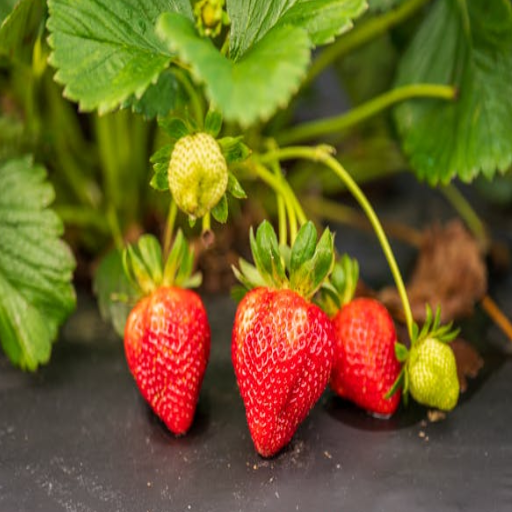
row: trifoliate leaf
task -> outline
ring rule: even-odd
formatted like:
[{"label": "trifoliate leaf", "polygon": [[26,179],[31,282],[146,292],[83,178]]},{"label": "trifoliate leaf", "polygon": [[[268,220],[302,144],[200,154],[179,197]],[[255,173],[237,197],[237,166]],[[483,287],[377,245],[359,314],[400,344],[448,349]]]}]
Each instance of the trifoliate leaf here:
[{"label": "trifoliate leaf", "polygon": [[404,150],[418,176],[434,184],[439,182],[446,183],[456,176],[468,182],[482,173],[490,178],[498,171],[504,172],[512,163],[512,62],[512,7],[508,0],[474,0],[467,2],[445,0],[436,2],[405,55],[399,70],[397,85],[413,83],[432,83],[451,84],[459,88],[459,96],[456,102],[428,99],[419,99],[401,104],[396,110],[396,118]]},{"label": "trifoliate leaf", "polygon": [[54,79],[65,85],[64,93],[68,98],[79,102],[81,110],[87,111],[98,109],[101,114],[113,110],[133,95],[140,98],[151,83],[156,82],[159,75],[170,63],[172,56],[165,45],[156,36],[153,29],[156,18],[163,12],[170,11],[177,12],[192,19],[191,7],[188,0],[48,0],[50,15],[48,27],[50,32],[49,43],[53,50],[49,62],[58,69]]},{"label": "trifoliate leaf", "polygon": [[149,86],[142,96],[138,99],[134,94],[123,104],[123,107],[131,108],[133,112],[140,114],[146,119],[152,119],[156,117],[165,117],[179,107],[185,104],[186,100],[186,96],[174,74],[169,70],[165,70],[160,75],[156,83]]},{"label": "trifoliate leaf", "polygon": [[[42,0],[21,0],[10,13],[5,13],[6,17],[3,20],[2,11],[5,7],[0,7],[0,56],[4,56],[17,61],[31,64],[33,45],[38,33],[42,21],[43,9],[43,4]],[[8,1],[6,7],[9,7],[11,3]]]},{"label": "trifoliate leaf", "polygon": [[131,284],[125,274],[122,261],[121,252],[117,250],[111,250],[102,260],[96,271],[93,284],[93,288],[98,300],[100,312],[103,319],[111,322],[118,335],[122,337],[124,334],[124,330],[127,318],[134,304],[139,297],[139,293]]},{"label": "trifoliate leaf", "polygon": [[59,238],[63,232],[62,222],[48,206],[54,200],[54,190],[46,180],[46,170],[40,166],[33,165],[31,158],[27,157],[8,162],[0,166],[0,340],[3,350],[14,364],[24,369],[35,370],[39,364],[46,363],[50,357],[52,343],[56,338],[59,327],[75,307],[76,299],[74,289],[71,283],[75,262],[69,247]]},{"label": "trifoliate leaf", "polygon": [[168,45],[171,52],[176,52],[182,61],[190,65],[193,73],[198,80],[205,83],[208,97],[229,121],[237,121],[246,127],[259,119],[268,119],[278,108],[286,105],[293,93],[297,91],[310,59],[310,41],[306,30],[289,26],[275,27],[254,45],[242,58],[235,62],[222,55],[209,38],[201,38],[197,32],[193,23],[185,17],[172,13],[166,13],[159,18],[157,25],[157,32]]}]

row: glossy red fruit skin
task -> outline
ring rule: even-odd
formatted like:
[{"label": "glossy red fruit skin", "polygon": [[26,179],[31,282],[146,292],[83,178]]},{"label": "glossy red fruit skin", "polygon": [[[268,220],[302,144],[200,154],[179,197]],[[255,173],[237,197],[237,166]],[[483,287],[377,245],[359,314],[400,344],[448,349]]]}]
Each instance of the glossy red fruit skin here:
[{"label": "glossy red fruit skin", "polygon": [[333,332],[331,322],[322,310],[292,291],[257,288],[248,293],[240,303],[236,313],[232,338],[232,359],[239,388],[245,407],[249,430],[257,452],[264,457],[273,456],[288,444],[300,424],[320,397],[328,383],[333,357]]},{"label": "glossy red fruit skin", "polygon": [[400,401],[400,392],[396,392],[389,400],[384,397],[398,377],[401,367],[395,355],[394,345],[397,338],[393,320],[385,307],[378,301],[368,298],[357,298],[341,308],[333,319],[335,335],[335,349],[333,369],[331,375],[330,386],[337,394],[350,400],[370,413],[383,416],[391,416],[396,410]]},{"label": "glossy red fruit skin", "polygon": [[126,359],[130,370],[142,395],[156,414],[174,434],[180,435],[186,433],[192,424],[201,386],[209,357],[211,333],[205,309],[200,297],[192,291],[175,287],[161,287],[151,295],[143,298],[135,305],[128,318],[125,329],[124,342]]}]

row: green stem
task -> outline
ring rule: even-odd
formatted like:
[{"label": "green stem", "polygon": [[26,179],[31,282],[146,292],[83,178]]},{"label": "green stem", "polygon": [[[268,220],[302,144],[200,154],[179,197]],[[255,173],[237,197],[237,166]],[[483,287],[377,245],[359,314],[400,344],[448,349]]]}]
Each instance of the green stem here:
[{"label": "green stem", "polygon": [[368,21],[359,24],[352,30],[329,46],[324,49],[315,60],[312,65],[304,82],[304,85],[308,85],[326,68],[333,62],[345,54],[384,33],[414,14],[430,0],[411,0],[403,3],[395,9],[391,10],[380,16],[368,19]]},{"label": "green stem", "polygon": [[440,188],[440,190],[458,213],[472,232],[482,247],[487,248],[489,244],[489,238],[487,230],[484,224],[470,204],[460,191],[453,185],[450,184]]},{"label": "green stem", "polygon": [[204,126],[203,125],[204,117],[204,111],[203,107],[202,102],[197,91],[194,87],[187,74],[180,70],[175,70],[175,75],[189,97],[194,115],[200,127]]},{"label": "green stem", "polygon": [[174,230],[175,223],[177,215],[177,206],[173,198],[171,196],[170,202],[167,220],[166,223],[164,237],[164,250],[163,248],[164,259],[166,260],[169,254],[171,246],[172,235]]},{"label": "green stem", "polygon": [[[288,207],[288,215],[290,221],[290,213],[301,225],[307,222],[307,218],[300,203],[286,180],[278,178],[259,162],[253,159],[251,162],[250,169],[254,171],[260,179],[269,185],[276,193],[281,195],[285,203]],[[290,225],[290,239],[294,240],[292,232],[297,232],[297,223],[295,220],[295,226]],[[275,161],[279,159],[272,159]]]},{"label": "green stem", "polygon": [[394,279],[401,299],[409,335],[412,340],[413,337],[413,319],[410,305],[403,280],[395,258],[385,233],[379,220],[372,206],[360,188],[350,175],[343,167],[329,152],[325,146],[311,147],[307,147],[295,146],[268,152],[259,159],[262,163],[300,158],[323,163],[335,173],[343,182],[366,214],[371,224],[380,243]]},{"label": "green stem", "polygon": [[[281,245],[285,245],[287,242],[286,210],[286,206],[282,194],[276,194],[277,209],[278,219],[279,243]],[[276,162],[272,167],[275,175],[280,179],[282,175],[279,163],[280,162]]]},{"label": "green stem", "polygon": [[115,208],[113,205],[109,205],[106,217],[117,249],[121,252],[124,248],[125,245],[120,227],[118,216]]},{"label": "green stem", "polygon": [[202,232],[203,234],[211,230],[211,219],[210,212],[208,212],[203,216],[202,221]]},{"label": "green stem", "polygon": [[457,89],[451,86],[434,84],[412,84],[399,87],[386,92],[346,113],[321,120],[304,123],[276,136],[277,141],[281,145],[300,142],[336,132],[342,131],[375,115],[395,104],[413,98],[436,98],[448,100],[454,100],[457,95]]}]

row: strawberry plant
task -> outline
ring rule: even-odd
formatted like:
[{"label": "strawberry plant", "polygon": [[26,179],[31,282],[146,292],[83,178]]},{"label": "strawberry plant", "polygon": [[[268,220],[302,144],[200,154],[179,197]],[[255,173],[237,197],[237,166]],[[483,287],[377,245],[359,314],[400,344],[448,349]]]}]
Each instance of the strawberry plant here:
[{"label": "strawberry plant", "polygon": [[[512,9],[508,0],[271,0],[7,0],[0,7],[0,343],[12,363],[28,371],[48,362],[59,328],[76,305],[73,271],[92,280],[102,314],[124,338],[128,365],[144,398],[173,433],[184,434],[191,424],[209,354],[210,330],[200,296],[186,288],[199,284],[188,240],[202,253],[228,225],[236,226],[241,217],[260,227],[235,238],[250,242],[254,265],[244,259],[232,270],[241,284],[232,293],[240,301],[232,338],[233,364],[256,451],[268,457],[284,447],[327,386],[375,415],[395,414],[402,394],[430,407],[453,410],[459,394],[449,321],[456,318],[457,308],[433,303],[418,292],[413,307],[386,232],[363,186],[406,170],[444,194],[472,233],[479,263],[491,246],[490,233],[457,186],[463,181],[507,201],[512,161]],[[326,230],[317,243],[317,228],[325,221],[361,223],[360,214],[344,203],[345,191],[357,202],[381,247],[396,287],[396,301],[384,305],[372,298],[353,298],[358,281],[357,264],[334,253],[343,249],[343,237]],[[337,82],[329,88],[347,95],[350,108],[322,116],[316,102],[326,81]],[[499,315],[483,284],[465,303],[465,313],[477,300],[498,319],[505,333],[512,330],[506,318]],[[406,329],[399,341],[391,313]],[[442,306],[435,318],[428,310]]]}]

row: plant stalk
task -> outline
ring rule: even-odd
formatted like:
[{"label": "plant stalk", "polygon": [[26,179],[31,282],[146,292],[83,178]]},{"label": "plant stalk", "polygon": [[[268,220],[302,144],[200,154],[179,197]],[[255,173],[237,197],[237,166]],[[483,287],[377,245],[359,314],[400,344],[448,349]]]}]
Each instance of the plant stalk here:
[{"label": "plant stalk", "polygon": [[282,145],[301,142],[344,130],[365,120],[379,113],[397,103],[413,98],[435,98],[449,100],[454,100],[457,95],[457,89],[451,86],[435,84],[412,84],[399,87],[384,93],[343,114],[320,120],[305,123],[288,130],[276,136],[277,142]]}]

